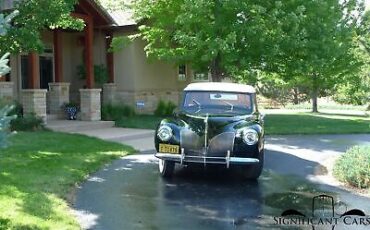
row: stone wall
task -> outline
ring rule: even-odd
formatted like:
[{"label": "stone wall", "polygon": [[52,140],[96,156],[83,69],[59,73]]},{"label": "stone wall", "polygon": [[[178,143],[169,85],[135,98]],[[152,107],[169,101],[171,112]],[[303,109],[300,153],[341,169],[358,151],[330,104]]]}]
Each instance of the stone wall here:
[{"label": "stone wall", "polygon": [[46,96],[47,90],[43,89],[26,89],[21,91],[22,97],[22,102],[23,110],[24,114],[34,114],[37,116],[42,118],[45,123],[46,123]]},{"label": "stone wall", "polygon": [[162,91],[151,91],[146,91],[135,92],[119,91],[116,92],[116,104],[127,105],[134,107],[137,113],[142,114],[148,114],[153,113],[157,106],[160,101],[161,100],[166,102],[170,101],[177,105],[180,105],[182,92],[166,90]]},{"label": "stone wall", "polygon": [[12,82],[0,82],[0,100],[11,101],[15,100],[14,99],[14,92],[13,87],[14,89],[14,83]]},{"label": "stone wall", "polygon": [[80,99],[81,120],[88,121],[97,121],[101,120],[101,89],[80,89]]}]

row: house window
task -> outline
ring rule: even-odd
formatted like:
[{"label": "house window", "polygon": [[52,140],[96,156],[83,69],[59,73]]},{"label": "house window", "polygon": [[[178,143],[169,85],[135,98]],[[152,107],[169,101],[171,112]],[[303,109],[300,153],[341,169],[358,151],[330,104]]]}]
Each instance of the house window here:
[{"label": "house window", "polygon": [[193,81],[209,81],[209,73],[199,72],[194,72]]},{"label": "house window", "polygon": [[186,79],[186,65],[179,65],[178,72],[178,80],[181,81],[185,81]]}]

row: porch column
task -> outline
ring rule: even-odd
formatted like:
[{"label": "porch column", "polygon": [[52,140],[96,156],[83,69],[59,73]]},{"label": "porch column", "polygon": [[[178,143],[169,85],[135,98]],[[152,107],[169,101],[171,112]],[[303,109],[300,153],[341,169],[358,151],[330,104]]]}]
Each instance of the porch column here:
[{"label": "porch column", "polygon": [[28,80],[28,84],[30,89],[39,89],[40,87],[40,80],[39,61],[39,57],[37,53],[35,52],[30,52],[28,56],[28,75],[29,79]]},{"label": "porch column", "polygon": [[116,91],[117,86],[114,82],[114,56],[112,52],[109,52],[109,48],[110,48],[113,36],[113,34],[111,33],[107,33],[106,36],[106,57],[108,72],[109,76],[108,83],[104,84],[103,87],[103,104],[113,104],[115,103]]},{"label": "porch column", "polygon": [[101,120],[101,100],[100,96],[101,92],[101,89],[80,89],[81,103],[81,120],[88,121],[96,121]]},{"label": "porch column", "polygon": [[109,52],[109,49],[111,45],[113,37],[113,34],[111,33],[107,33],[106,36],[106,57],[108,72],[109,78],[108,83],[114,83],[114,56],[113,52]]},{"label": "porch column", "polygon": [[31,52],[28,56],[28,83],[29,89],[24,89],[21,91],[22,97],[22,102],[23,110],[24,114],[34,114],[38,117],[41,117],[46,124],[46,96],[47,90],[43,89],[40,89],[40,81],[39,62],[39,58],[37,52]]},{"label": "porch column", "polygon": [[84,31],[85,37],[85,57],[86,79],[86,89],[80,89],[80,100],[81,116],[81,120],[92,121],[97,120],[101,120],[101,89],[94,89],[94,76],[93,47],[94,25],[93,18],[89,15],[74,13],[71,15],[84,20],[86,24]]},{"label": "porch column", "polygon": [[85,18],[86,25],[85,28],[85,58],[86,78],[86,87],[91,90],[94,86],[94,76],[93,55],[93,32],[94,34],[93,27],[93,21],[90,15]]},{"label": "porch column", "polygon": [[54,38],[53,36],[54,50],[54,66],[55,78],[55,82],[63,82],[63,62],[62,43],[62,31],[58,29],[57,29],[53,31]]},{"label": "porch column", "polygon": [[70,102],[69,101],[69,93],[70,83],[63,82],[63,60],[62,39],[63,39],[61,30],[56,29],[53,33],[54,37],[53,39],[54,43],[54,64],[55,82],[49,84],[49,103],[50,114],[57,115],[58,118],[64,118],[64,113],[63,104]]}]

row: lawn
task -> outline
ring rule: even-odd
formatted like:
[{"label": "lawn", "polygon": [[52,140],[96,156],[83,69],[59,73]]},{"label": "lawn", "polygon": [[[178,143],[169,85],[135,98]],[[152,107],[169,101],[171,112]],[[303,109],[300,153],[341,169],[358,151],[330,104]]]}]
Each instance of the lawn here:
[{"label": "lawn", "polygon": [[88,174],[97,170],[103,165],[119,157],[135,151],[130,147],[85,136],[43,131],[44,132],[32,132],[18,133],[11,137],[11,146],[5,149],[0,150],[0,229],[80,229],[66,201],[70,195],[72,187],[85,179]]},{"label": "lawn", "polygon": [[293,114],[267,114],[265,118],[265,129],[267,134],[339,134],[362,133],[370,133],[370,118],[355,116],[332,115],[324,114],[302,113],[295,113]]},{"label": "lawn", "polygon": [[[336,134],[359,133],[370,133],[370,118],[368,117],[340,115],[328,114],[298,113],[291,112],[289,113],[281,113],[267,114],[265,118],[265,129],[267,134]],[[138,115],[131,117],[126,117],[119,120],[115,123],[119,127],[136,128],[151,129],[155,129],[157,124],[161,119],[161,117],[150,115]]]}]

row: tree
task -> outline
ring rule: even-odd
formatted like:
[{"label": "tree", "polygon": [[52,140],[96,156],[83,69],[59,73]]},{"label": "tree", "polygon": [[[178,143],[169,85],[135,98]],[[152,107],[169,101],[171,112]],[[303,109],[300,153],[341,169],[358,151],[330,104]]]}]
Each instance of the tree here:
[{"label": "tree", "polygon": [[[0,106],[0,148],[4,148],[6,146],[7,142],[8,133],[8,129],[10,121],[15,117],[11,116],[6,115],[11,111],[13,107],[11,106],[5,105],[7,106]],[[5,17],[4,16],[3,14],[0,14],[0,37],[5,36],[8,30],[11,26],[10,24],[11,20],[19,13],[15,11]],[[10,71],[10,69],[7,64],[8,64],[8,59],[9,53],[6,53],[0,60],[0,78],[3,74],[4,75]]]},{"label": "tree", "polygon": [[41,51],[43,47],[41,39],[41,31],[48,29],[61,28],[65,29],[68,28],[82,30],[84,26],[83,21],[79,19],[73,18],[70,14],[78,0],[28,0],[26,1],[15,1],[15,8],[20,14],[13,20],[12,24],[13,26],[8,29],[8,33],[4,36],[0,36],[0,51],[3,52],[5,51],[13,53],[36,51]]},{"label": "tree", "polygon": [[[285,20],[288,25],[296,23],[300,15],[300,9],[296,9],[288,14],[284,11],[284,4],[279,1],[268,0],[264,1],[242,0],[163,0],[159,1],[145,0],[137,0],[132,6],[138,21],[145,22],[139,28],[141,36],[147,43],[145,49],[148,55],[164,60],[174,61],[180,63],[189,63],[195,70],[210,71],[213,81],[220,81],[224,76],[233,77],[247,70],[261,69],[265,66],[267,61],[274,61],[280,51],[280,45],[284,24],[280,22]],[[280,20],[282,16],[286,16],[284,20]]]},{"label": "tree", "polygon": [[272,68],[278,71],[281,77],[288,81],[293,80],[302,84],[310,87],[312,102],[312,112],[318,112],[317,98],[324,90],[333,89],[335,85],[345,80],[344,76],[355,73],[360,70],[363,63],[356,54],[356,42],[357,36],[356,31],[358,28],[363,9],[363,1],[350,0],[344,1],[331,0],[325,1],[314,1],[298,0],[294,1],[295,7],[301,7],[303,17],[300,17],[299,22],[295,24],[296,27],[287,27],[283,29],[285,33],[280,44],[281,52],[275,60],[280,60],[276,63],[272,62],[267,62],[267,68]]}]

